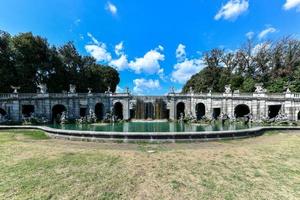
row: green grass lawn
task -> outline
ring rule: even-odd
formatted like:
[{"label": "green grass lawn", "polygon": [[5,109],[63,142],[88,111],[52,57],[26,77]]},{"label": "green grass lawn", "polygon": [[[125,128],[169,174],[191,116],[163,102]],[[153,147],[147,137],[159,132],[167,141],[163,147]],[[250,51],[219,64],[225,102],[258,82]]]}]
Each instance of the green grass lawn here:
[{"label": "green grass lawn", "polygon": [[252,199],[300,199],[300,132],[270,133],[260,137],[240,140],[222,142],[163,144],[147,144],[99,143],[77,142],[50,139],[39,131],[0,131],[0,199],[151,199]]}]

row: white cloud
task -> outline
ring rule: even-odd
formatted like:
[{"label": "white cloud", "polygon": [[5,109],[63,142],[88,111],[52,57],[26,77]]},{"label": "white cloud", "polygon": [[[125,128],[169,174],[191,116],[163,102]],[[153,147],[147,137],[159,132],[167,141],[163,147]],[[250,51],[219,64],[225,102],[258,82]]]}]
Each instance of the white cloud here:
[{"label": "white cloud", "polygon": [[162,54],[163,48],[162,46],[158,46],[158,48],[151,50],[144,55],[144,56],[140,58],[136,58],[134,61],[130,61],[129,66],[129,68],[133,70],[135,73],[139,74],[143,72],[149,74],[153,74],[161,72],[160,63],[158,62],[163,61],[164,61],[165,57],[163,53]]},{"label": "white cloud", "polygon": [[124,51],[124,44],[125,43],[121,42],[115,45],[114,51],[117,56],[116,58],[113,58],[111,53],[107,49],[106,44],[96,39],[91,33],[87,33],[88,37],[91,39],[92,43],[85,46],[86,51],[99,62],[105,63],[110,65],[120,71],[127,69],[131,69],[134,73],[139,74],[143,73],[148,74],[156,74],[161,78],[159,79],[165,80],[166,78],[164,73],[164,69],[160,65],[160,61],[164,61],[165,57],[163,53],[164,48],[160,45],[156,48],[147,52],[143,57],[137,58],[133,60],[129,61],[127,56]]},{"label": "white cloud", "polygon": [[89,44],[85,46],[86,51],[93,57],[98,61],[96,62],[103,62],[105,63],[111,61],[112,58],[110,53],[107,50],[106,44],[98,41],[91,33],[86,34],[92,39],[93,43],[94,44]]},{"label": "white cloud", "polygon": [[88,32],[87,34],[89,38],[90,36],[90,38],[93,42],[94,44],[99,45],[99,41],[90,33]]},{"label": "white cloud", "polygon": [[108,10],[112,15],[116,15],[118,10],[116,6],[117,5],[112,4],[114,3],[108,2],[107,1],[106,8],[105,6],[106,10]]},{"label": "white cloud", "polygon": [[191,76],[197,73],[204,67],[203,60],[200,58],[188,59],[186,56],[186,52],[185,50],[186,46],[182,44],[179,44],[176,50],[176,54],[177,62],[174,66],[173,68],[173,72],[171,74],[171,81],[176,82],[183,84],[184,83],[191,78]]},{"label": "white cloud", "polygon": [[268,34],[273,33],[277,31],[276,29],[272,27],[269,27],[265,29],[259,33],[258,38],[261,39],[265,38]]},{"label": "white cloud", "polygon": [[215,20],[219,20],[222,18],[224,18],[226,20],[235,20],[238,16],[247,11],[249,7],[249,3],[248,0],[229,0],[218,12],[215,16],[214,18]]},{"label": "white cloud", "polygon": [[134,85],[133,92],[137,94],[141,94],[146,93],[152,90],[155,90],[160,88],[160,84],[159,80],[148,79],[140,78],[141,79],[137,79],[133,80]]},{"label": "white cloud", "polygon": [[123,54],[124,52],[123,53],[124,46],[123,42],[121,42],[115,46],[115,54],[119,56]]},{"label": "white cloud", "polygon": [[182,62],[178,63],[174,65],[174,69],[171,76],[172,76],[171,80],[174,82],[177,82],[183,84],[191,78],[191,76],[197,73],[204,67],[203,60],[201,59],[193,59],[189,60],[187,59]]},{"label": "white cloud", "polygon": [[179,44],[176,50],[176,57],[178,61],[182,61],[186,59],[186,52],[185,50],[186,46],[182,44]]},{"label": "white cloud", "polygon": [[255,34],[255,33],[251,31],[247,33],[246,32],[246,37],[251,40],[254,36]]},{"label": "white cloud", "polygon": [[286,0],[286,2],[283,7],[285,10],[289,10],[295,8],[299,11],[300,11],[300,0]]},{"label": "white cloud", "polygon": [[112,60],[111,61],[109,64],[114,67],[118,70],[121,71],[127,68],[128,68],[128,62],[127,55],[122,54],[119,58]]}]

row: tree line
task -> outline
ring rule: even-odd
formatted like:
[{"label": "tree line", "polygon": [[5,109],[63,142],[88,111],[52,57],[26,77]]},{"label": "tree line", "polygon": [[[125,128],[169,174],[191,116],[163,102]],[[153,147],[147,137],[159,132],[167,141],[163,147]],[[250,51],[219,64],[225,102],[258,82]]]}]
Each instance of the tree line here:
[{"label": "tree line", "polygon": [[55,92],[59,93],[63,91],[68,91],[70,84],[76,85],[77,92],[88,92],[87,88],[92,88],[93,92],[104,92],[110,87],[113,92],[115,91],[120,80],[118,72],[114,68],[97,64],[95,59],[89,56],[84,56],[80,55],[73,43],[69,42],[59,47],[49,44],[47,39],[34,35],[31,33],[23,33],[13,36],[4,31],[0,31],[0,93],[7,93],[12,92],[11,86],[21,87],[20,92],[36,92],[38,84],[46,84],[48,88],[48,92]]},{"label": "tree line", "polygon": [[192,76],[190,80],[184,85],[183,90],[186,93],[192,87],[195,92],[207,92],[211,90],[214,92],[224,92],[225,85],[231,84],[232,90],[238,90],[241,92],[254,92],[256,83],[262,83],[268,92],[279,93],[286,91],[287,88],[294,92],[300,92],[300,41],[291,37],[287,37],[277,41],[269,41],[256,45],[255,46],[253,40],[249,40],[240,48],[234,52],[230,52],[217,48],[205,53],[203,57],[204,69]]}]

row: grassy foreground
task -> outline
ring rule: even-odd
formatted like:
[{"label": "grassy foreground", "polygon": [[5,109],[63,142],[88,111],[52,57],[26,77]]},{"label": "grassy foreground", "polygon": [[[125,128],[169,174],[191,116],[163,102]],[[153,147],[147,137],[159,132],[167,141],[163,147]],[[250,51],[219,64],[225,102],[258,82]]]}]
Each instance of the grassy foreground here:
[{"label": "grassy foreground", "polygon": [[204,143],[178,144],[121,144],[77,142],[49,139],[41,131],[11,131],[7,132],[0,132],[0,199],[159,199],[279,199],[300,199],[300,132],[269,133],[261,137],[242,140]]}]

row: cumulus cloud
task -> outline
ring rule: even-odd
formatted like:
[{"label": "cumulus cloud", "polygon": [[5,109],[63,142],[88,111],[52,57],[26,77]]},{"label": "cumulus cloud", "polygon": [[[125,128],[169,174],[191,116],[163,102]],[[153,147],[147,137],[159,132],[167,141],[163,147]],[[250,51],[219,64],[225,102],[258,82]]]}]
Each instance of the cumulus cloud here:
[{"label": "cumulus cloud", "polygon": [[192,77],[191,76],[197,73],[204,67],[203,60],[200,58],[192,59],[188,59],[186,56],[186,52],[185,50],[186,46],[182,44],[179,44],[176,50],[176,53],[177,63],[174,65],[173,70],[171,74],[171,81],[183,84],[188,80]]},{"label": "cumulus cloud", "polygon": [[277,30],[276,29],[272,27],[269,27],[265,29],[259,33],[258,37],[259,39],[263,39],[268,35],[272,33],[275,33]]},{"label": "cumulus cloud", "polygon": [[286,2],[283,7],[285,10],[289,10],[295,8],[299,11],[300,11],[300,0],[286,0]]},{"label": "cumulus cloud", "polygon": [[96,62],[103,62],[105,63],[111,61],[112,58],[110,53],[107,50],[106,44],[98,41],[91,33],[86,34],[90,37],[93,42],[93,44],[91,44],[85,45],[85,48],[88,53],[98,61]]},{"label": "cumulus cloud", "polygon": [[115,45],[115,54],[119,56],[125,52],[123,52],[124,46],[123,42],[118,43],[120,44]]},{"label": "cumulus cloud", "polygon": [[165,57],[163,53],[162,54],[163,48],[162,46],[158,46],[158,48],[148,51],[144,56],[139,58],[135,58],[135,60],[131,61],[130,62],[128,65],[130,69],[134,71],[135,73],[139,74],[143,72],[149,74],[161,73],[160,61],[164,61]]},{"label": "cumulus cloud", "polygon": [[171,76],[172,76],[171,80],[174,82],[177,82],[183,84],[191,78],[191,76],[197,73],[204,67],[203,60],[199,58],[200,59],[193,59],[189,60],[187,59],[182,62],[177,63],[174,65],[174,69]]},{"label": "cumulus cloud", "polygon": [[223,19],[228,20],[235,20],[238,16],[247,11],[249,7],[249,3],[248,0],[229,0],[218,12],[215,16],[214,19],[217,20]]},{"label": "cumulus cloud", "polygon": [[114,67],[118,70],[121,71],[127,68],[128,68],[128,62],[127,55],[123,54],[118,58],[113,60],[111,60],[109,64]]},{"label": "cumulus cloud", "polygon": [[156,48],[149,51],[145,53],[143,57],[136,58],[133,60],[129,61],[128,57],[124,51],[124,43],[122,42],[118,43],[114,48],[114,52],[116,56],[113,58],[111,53],[107,49],[106,44],[98,40],[90,33],[87,33],[88,37],[91,39],[92,43],[85,46],[86,51],[99,62],[105,63],[110,65],[120,71],[127,69],[132,70],[134,73],[139,74],[143,73],[151,75],[156,73],[162,80],[166,80],[163,67],[162,69],[159,62],[164,61],[165,57],[163,53],[164,48],[160,45]]},{"label": "cumulus cloud", "polygon": [[120,57],[117,58],[112,60],[111,61],[109,64],[114,67],[118,70],[121,71],[128,68],[128,60],[127,56],[124,52],[124,46],[123,42],[118,43],[120,44],[115,45],[115,54]]},{"label": "cumulus cloud", "polygon": [[112,15],[116,15],[118,10],[116,6],[117,5],[112,4],[114,3],[108,2],[107,3],[105,7],[105,9],[109,11]]},{"label": "cumulus cloud", "polygon": [[152,91],[160,88],[160,84],[159,80],[148,79],[140,78],[141,79],[137,79],[133,80],[134,85],[133,92],[137,94],[141,94],[148,93],[150,91]]},{"label": "cumulus cloud", "polygon": [[186,46],[182,44],[179,44],[176,50],[176,56],[177,60],[182,61],[186,59],[186,52],[185,50]]}]

